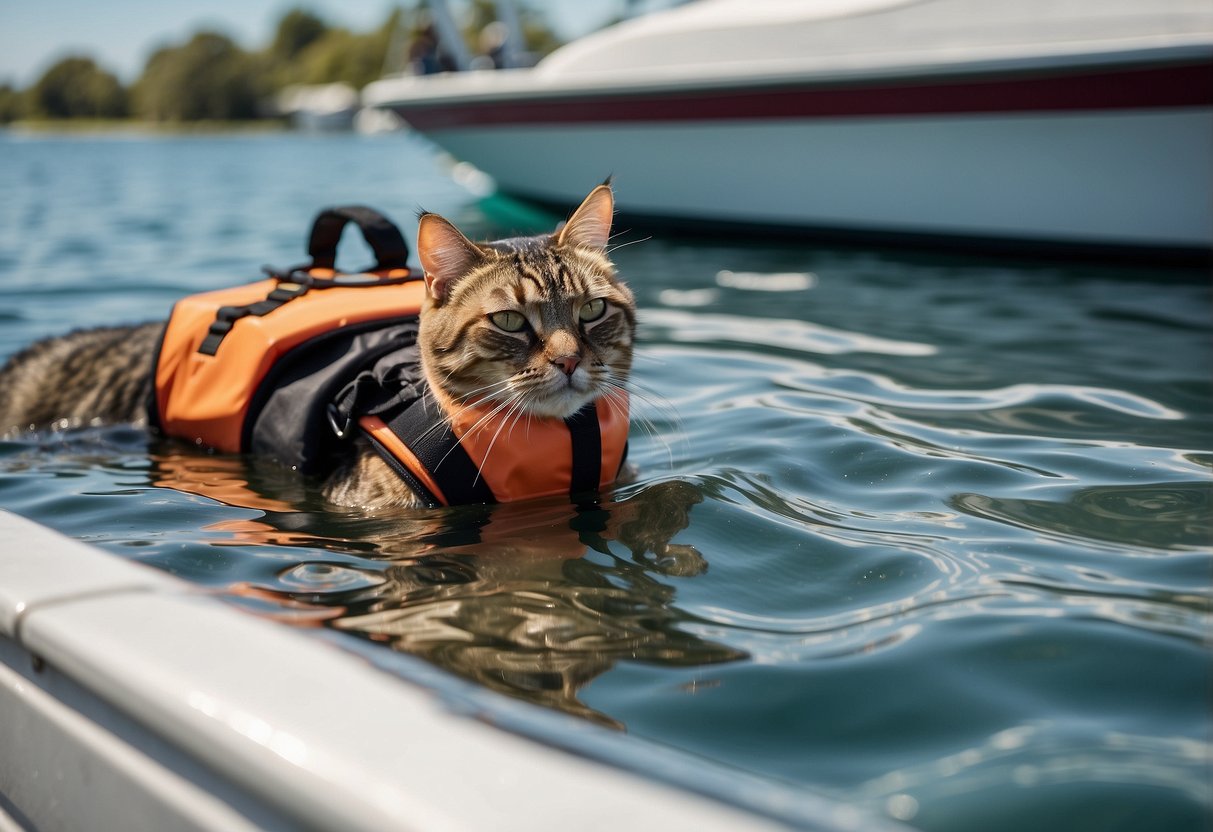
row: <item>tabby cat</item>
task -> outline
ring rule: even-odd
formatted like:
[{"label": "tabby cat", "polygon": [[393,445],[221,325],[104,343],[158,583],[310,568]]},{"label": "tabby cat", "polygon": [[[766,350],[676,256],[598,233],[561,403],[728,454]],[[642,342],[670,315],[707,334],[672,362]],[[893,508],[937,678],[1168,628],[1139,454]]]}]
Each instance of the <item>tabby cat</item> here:
[{"label": "tabby cat", "polygon": [[[418,251],[427,290],[421,313],[418,341],[425,378],[444,414],[470,404],[492,406],[516,421],[530,416],[566,418],[600,396],[618,396],[629,382],[636,311],[632,294],[618,278],[606,251],[613,213],[613,195],[608,183],[594,189],[561,228],[551,234],[476,244],[441,216],[427,213],[420,216]],[[146,403],[152,387],[151,358],[165,324],[160,323],[92,329],[38,342],[16,355],[0,371],[0,431],[124,422],[146,424]],[[364,441],[357,441],[350,455],[324,483],[324,496],[341,506],[373,508],[419,506],[420,500]]]}]

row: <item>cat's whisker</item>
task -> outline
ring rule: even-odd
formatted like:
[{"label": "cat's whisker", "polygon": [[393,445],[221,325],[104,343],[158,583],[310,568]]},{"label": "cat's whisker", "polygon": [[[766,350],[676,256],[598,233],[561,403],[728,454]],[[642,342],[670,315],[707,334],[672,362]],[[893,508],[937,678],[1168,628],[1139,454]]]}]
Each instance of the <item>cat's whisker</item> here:
[{"label": "cat's whisker", "polygon": [[625,404],[620,393],[614,390],[609,389],[603,392],[602,398],[615,415],[621,418],[628,418],[629,414],[629,409]]},{"label": "cat's whisker", "polygon": [[[639,426],[646,436],[665,449],[671,468],[673,464],[672,449],[650,418],[633,410],[629,404],[626,409],[632,423]],[[622,397],[626,391],[618,386],[610,390],[605,395],[607,403],[622,415],[625,408]]]},{"label": "cat's whisker", "polygon": [[[619,387],[613,385],[607,387],[602,397],[617,415],[623,418],[633,419],[630,397],[626,397],[626,391]],[[648,429],[643,423],[642,428]]]},{"label": "cat's whisker", "polygon": [[465,436],[472,436],[481,430],[503,411],[512,406],[523,398],[521,393],[515,393],[507,399],[493,402],[493,406],[489,409],[475,422],[465,431]]},{"label": "cat's whisker", "polygon": [[637,352],[633,354],[633,361],[638,363],[641,362],[647,362],[663,366],[668,366],[669,362],[664,358],[653,355],[647,352]]},{"label": "cat's whisker", "polygon": [[[621,396],[625,394],[629,395],[629,400],[665,413],[666,418],[678,425],[678,433],[681,434],[681,420],[673,406],[665,402],[659,402],[660,396],[631,388],[630,384],[622,383],[614,379],[607,379],[605,383],[607,387],[606,396]],[[631,421],[642,429],[647,436],[665,450],[669,465],[673,468],[673,447],[666,438],[668,432],[660,430],[652,419],[638,409],[629,407]]]},{"label": "cat's whisker", "polygon": [[655,415],[672,424],[677,430],[681,430],[682,418],[676,407],[666,398],[660,394],[634,382],[634,380],[628,380],[621,385],[641,404],[653,411]]},{"label": "cat's whisker", "polygon": [[491,427],[490,422],[494,420],[499,421],[498,433],[500,430],[500,426],[505,424],[515,413],[521,410],[525,410],[527,396],[523,393],[517,393],[508,400],[500,402],[493,410],[489,418],[480,420],[473,427],[468,430],[468,435],[481,432]]},{"label": "cat's whisker", "polygon": [[467,404],[469,399],[478,394],[490,391],[484,398],[492,399],[494,393],[500,390],[508,390],[514,379],[506,379],[499,381],[484,385],[462,394],[456,397],[460,404]]},{"label": "cat's whisker", "polygon": [[619,249],[640,243],[649,241],[653,238],[650,236],[639,239],[625,242],[614,245],[608,246],[606,252],[609,256]]},{"label": "cat's whisker", "polygon": [[[418,440],[423,440],[442,430],[453,430],[450,415],[440,411],[439,414],[441,418],[437,419],[431,426],[418,436]],[[508,379],[502,382],[489,385],[485,385],[485,387],[506,387],[511,383]],[[480,421],[491,418],[491,414],[483,417]],[[445,460],[449,453],[444,455],[438,464]],[[473,427],[473,430],[480,423],[479,421]],[[424,407],[429,405],[423,401]],[[468,429],[470,434],[472,429]]]},{"label": "cat's whisker", "polygon": [[444,415],[418,436],[416,441],[422,441],[431,437],[444,431],[448,432],[452,430],[451,424],[449,418]]},{"label": "cat's whisker", "polygon": [[[517,417],[523,410],[521,398],[515,401],[510,411],[502,418],[496,431],[486,450],[483,462],[487,465],[493,449],[498,439],[505,428],[509,423],[511,434]],[[481,475],[479,469],[473,484],[479,481]],[[512,416],[514,421],[510,422]]]},{"label": "cat's whisker", "polygon": [[[630,420],[644,431],[648,437],[663,444],[664,442],[659,431],[653,421],[642,414],[637,413],[634,409],[629,406],[628,409]],[[621,402],[620,407],[624,407]]]},{"label": "cat's whisker", "polygon": [[628,379],[621,381],[611,376],[606,379],[605,383],[615,388],[623,390],[636,398],[638,402],[659,412],[666,418],[677,424],[681,424],[681,418],[674,406],[663,396],[634,379]]},{"label": "cat's whisker", "polygon": [[[661,429],[654,420],[642,412],[633,409],[632,414],[633,420],[654,440],[667,449],[667,451],[671,451],[671,445],[668,437],[671,436],[671,431]],[[680,429],[673,432],[673,436],[679,437],[682,436]]]},{"label": "cat's whisker", "polygon": [[[464,433],[464,437],[471,437],[481,429],[504,409],[520,402],[520,397],[516,397],[499,403],[488,412],[483,415],[470,427]],[[435,469],[439,468],[455,449],[454,445],[440,459],[435,465]],[[474,483],[478,481],[480,476],[478,472]],[[486,451],[485,461],[487,464],[488,454]],[[491,451],[491,442],[489,450]]]}]

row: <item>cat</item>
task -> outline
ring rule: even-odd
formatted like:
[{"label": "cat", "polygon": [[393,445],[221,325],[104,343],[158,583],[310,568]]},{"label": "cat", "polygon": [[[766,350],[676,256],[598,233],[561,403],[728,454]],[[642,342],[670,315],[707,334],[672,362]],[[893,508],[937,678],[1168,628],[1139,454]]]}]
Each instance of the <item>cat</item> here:
[{"label": "cat", "polygon": [[[565,419],[598,398],[622,395],[629,385],[636,318],[635,300],[606,254],[615,205],[610,182],[596,187],[554,233],[475,244],[445,218],[424,212],[419,219],[418,250],[426,287],[418,338],[423,373],[435,401],[447,417],[470,404],[503,410],[513,424],[530,417]],[[147,424],[146,406],[153,384],[151,361],[165,324],[157,323],[83,330],[40,341],[12,357],[0,371],[0,432],[117,423]],[[366,441],[360,438],[322,486],[324,497],[337,506],[372,509],[420,507],[421,499]]]}]

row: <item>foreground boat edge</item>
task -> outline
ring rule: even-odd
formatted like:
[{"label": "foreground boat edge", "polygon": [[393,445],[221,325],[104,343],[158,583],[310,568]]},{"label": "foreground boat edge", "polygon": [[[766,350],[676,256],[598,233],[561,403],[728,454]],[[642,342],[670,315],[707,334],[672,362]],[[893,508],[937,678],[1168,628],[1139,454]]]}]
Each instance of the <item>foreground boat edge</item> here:
[{"label": "foreground boat edge", "polygon": [[[159,570],[124,560],[0,509],[0,746],[22,752],[0,756],[0,828],[166,828],[200,830],[292,829],[377,830],[565,829],[574,817],[587,829],[606,830],[649,824],[716,830],[814,829],[823,832],[897,832],[906,826],[690,757],[684,771],[695,780],[677,785],[677,752],[644,743],[645,772],[621,766],[620,744],[643,742],[512,700],[497,711],[498,694],[452,699],[444,691],[386,672],[334,639],[315,638],[237,609]],[[519,709],[539,712],[530,717],[563,739],[563,749],[542,741],[544,731],[519,731],[527,720],[509,717]]]}]

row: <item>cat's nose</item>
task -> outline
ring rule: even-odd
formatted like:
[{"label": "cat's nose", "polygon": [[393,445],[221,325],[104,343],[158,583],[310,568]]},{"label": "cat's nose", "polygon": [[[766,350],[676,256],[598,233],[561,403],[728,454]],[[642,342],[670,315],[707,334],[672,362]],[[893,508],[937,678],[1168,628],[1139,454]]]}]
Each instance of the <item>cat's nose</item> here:
[{"label": "cat's nose", "polygon": [[580,362],[579,356],[575,355],[565,355],[552,359],[552,363],[559,367],[567,376],[571,376],[576,369]]}]

